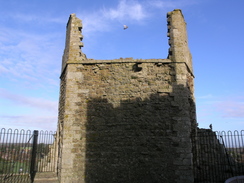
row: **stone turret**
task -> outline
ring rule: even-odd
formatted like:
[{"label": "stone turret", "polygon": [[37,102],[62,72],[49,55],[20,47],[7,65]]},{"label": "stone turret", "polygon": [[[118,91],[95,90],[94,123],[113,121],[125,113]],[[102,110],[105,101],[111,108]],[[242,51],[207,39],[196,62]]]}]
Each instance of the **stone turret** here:
[{"label": "stone turret", "polygon": [[84,137],[85,122],[80,119],[80,118],[85,116],[85,110],[81,115],[79,105],[80,102],[79,95],[86,95],[87,92],[80,89],[80,83],[82,80],[83,76],[81,72],[78,72],[83,63],[86,59],[86,55],[82,53],[81,48],[83,47],[83,43],[81,42],[83,37],[81,33],[82,28],[82,24],[81,20],[77,18],[75,14],[71,14],[68,21],[66,28],[66,37],[65,48],[62,60],[62,67],[60,79],[61,79],[60,88],[59,108],[58,131],[57,135],[58,147],[58,169],[59,181],[63,183],[66,182],[80,182],[79,179],[84,179],[84,171],[79,171],[84,165],[85,158],[84,154],[85,144],[80,142],[80,139],[82,139],[82,134]]},{"label": "stone turret", "polygon": [[170,46],[168,55],[168,59],[172,60],[172,62],[185,62],[192,73],[192,58],[188,45],[188,40],[187,35],[186,24],[184,20],[184,17],[181,10],[179,9],[175,9],[174,11],[170,12],[167,13],[168,31],[167,35],[169,38],[169,44]]},{"label": "stone turret", "polygon": [[81,49],[83,46],[83,42],[81,42],[83,38],[82,31],[82,22],[81,20],[77,18],[75,14],[71,14],[68,21],[66,29],[66,39],[65,48],[62,61],[62,73],[67,63],[80,63],[83,61],[81,60],[86,60],[86,56],[84,53],[83,54]]}]

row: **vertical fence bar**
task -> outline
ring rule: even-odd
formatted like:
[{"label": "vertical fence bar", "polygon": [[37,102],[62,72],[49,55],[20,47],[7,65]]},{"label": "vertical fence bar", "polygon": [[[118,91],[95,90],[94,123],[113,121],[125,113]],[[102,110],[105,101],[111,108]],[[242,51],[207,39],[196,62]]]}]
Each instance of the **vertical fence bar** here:
[{"label": "vertical fence bar", "polygon": [[194,147],[198,149],[197,150],[196,158],[198,163],[196,172],[195,183],[221,183],[231,177],[243,175],[244,171],[244,131],[239,131],[241,132],[236,131],[230,132],[232,131],[224,132],[226,131],[218,132],[214,132],[209,129],[199,129],[197,136],[197,145]]},{"label": "vertical fence bar", "polygon": [[217,138],[217,134],[215,132],[211,131],[211,143],[210,145],[214,147],[212,150],[211,156],[212,156],[213,167],[213,171],[212,175],[214,178],[213,182],[217,182],[218,180],[218,178],[214,175],[218,175],[218,167],[217,158],[218,154],[215,152],[217,151],[219,146],[218,147]]},{"label": "vertical fence bar", "polygon": [[[243,131],[244,133],[243,129],[240,133],[241,143],[240,147],[241,151],[240,149],[241,153],[240,151],[241,157],[241,163],[244,164],[244,142],[243,137],[244,139],[244,135]],[[241,167],[241,172],[244,172],[244,166]]]},{"label": "vertical fence bar", "polygon": [[31,163],[30,170],[31,182],[34,182],[34,178],[36,173],[36,155],[37,149],[38,135],[38,131],[36,130],[34,130],[33,137],[33,143],[32,150]]},{"label": "vertical fence bar", "polygon": [[[26,162],[29,162],[28,155],[28,151],[26,151],[28,147],[28,143],[26,144],[25,138],[29,139],[31,135],[29,130],[25,131],[24,130],[20,130],[20,131],[16,129],[14,130],[10,129],[6,130],[7,129],[1,129],[0,136],[1,149],[0,154],[0,182],[12,183],[27,183],[29,179],[29,164],[26,164]],[[28,169],[28,172],[25,171]]]},{"label": "vertical fence bar", "polygon": [[[216,155],[217,157],[216,163],[218,164],[217,167],[217,172],[219,175],[220,179],[225,179],[223,178],[223,174],[222,171],[223,173],[223,169],[222,166],[223,168],[221,161],[221,153],[223,152],[223,148],[221,144],[220,137],[220,132],[215,132],[216,136],[216,138],[218,145],[218,151],[221,152]],[[218,162],[220,163],[217,163]]]},{"label": "vertical fence bar", "polygon": [[233,137],[234,141],[233,139],[234,143],[232,148],[231,148],[233,159],[234,163],[235,162],[233,166],[233,169],[238,169],[239,164],[238,161],[239,163],[238,158],[238,148],[239,146],[237,142],[238,134],[238,132],[236,131],[234,131]]},{"label": "vertical fence bar", "polygon": [[234,174],[232,170],[230,159],[230,157],[227,150],[223,139],[221,135],[221,137],[223,142],[223,145],[225,149],[226,156],[228,161],[228,165],[231,171],[231,175],[234,176]]},{"label": "vertical fence bar", "polygon": [[49,131],[51,132],[45,131],[40,131],[38,137],[38,145],[37,156],[38,172],[53,172],[55,171],[56,163],[56,155],[55,136],[55,132]]},{"label": "vertical fence bar", "polygon": [[219,166],[220,166],[219,171],[221,175],[220,178],[221,176],[221,180],[225,180],[225,174],[224,176],[225,168],[225,161],[222,155],[223,154],[225,154],[225,149],[223,143],[223,138],[222,140],[223,135],[223,131],[221,132],[215,132],[218,133],[218,139],[220,148],[219,159],[218,158]]},{"label": "vertical fence bar", "polygon": [[234,137],[232,131],[228,131],[227,133],[228,135],[229,140],[230,138],[230,143],[229,147],[227,146],[224,147],[227,149],[228,155],[228,161],[231,173],[232,176],[236,175],[234,173],[235,159],[234,154],[235,148],[234,150],[235,146],[234,141]]},{"label": "vertical fence bar", "polygon": [[43,172],[55,172],[56,162],[56,155],[55,132],[41,131],[41,133],[37,131],[23,130],[24,129],[18,130],[6,129],[2,128],[4,129],[0,129],[0,182],[7,183],[27,183],[31,181],[33,182],[36,171]]}]

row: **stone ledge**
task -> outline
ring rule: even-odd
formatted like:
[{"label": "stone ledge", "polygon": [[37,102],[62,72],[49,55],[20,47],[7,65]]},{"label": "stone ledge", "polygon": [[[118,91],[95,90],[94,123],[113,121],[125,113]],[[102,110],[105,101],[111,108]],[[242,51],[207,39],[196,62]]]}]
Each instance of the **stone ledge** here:
[{"label": "stone ledge", "polygon": [[82,64],[94,64],[111,63],[171,63],[172,61],[168,59],[141,59],[125,58],[120,58],[122,59],[105,60],[98,60],[90,59],[84,60],[83,59]]},{"label": "stone ledge", "polygon": [[34,179],[34,183],[58,183],[58,179],[56,173],[54,172],[44,172],[40,173],[37,173]]}]

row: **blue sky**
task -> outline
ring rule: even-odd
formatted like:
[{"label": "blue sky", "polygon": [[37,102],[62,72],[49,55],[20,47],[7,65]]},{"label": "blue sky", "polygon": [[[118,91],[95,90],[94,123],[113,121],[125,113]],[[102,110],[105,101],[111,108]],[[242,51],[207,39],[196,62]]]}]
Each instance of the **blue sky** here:
[{"label": "blue sky", "polygon": [[[244,130],[244,86],[243,82],[244,54],[244,19],[244,0],[227,1],[223,0],[105,0],[25,0],[0,0],[0,124],[0,128],[7,128],[49,130],[56,130],[57,123],[60,74],[62,54],[64,49],[66,24],[70,14],[75,13],[83,22],[84,48],[82,49],[88,58],[101,59],[114,59],[122,57],[128,57],[148,59],[153,58],[167,58],[168,47],[166,13],[175,9],[182,9],[187,24],[189,45],[193,58],[195,81],[195,94],[199,127],[208,128],[209,124],[213,124],[213,130]],[[123,30],[123,24],[130,26],[127,30]]]}]

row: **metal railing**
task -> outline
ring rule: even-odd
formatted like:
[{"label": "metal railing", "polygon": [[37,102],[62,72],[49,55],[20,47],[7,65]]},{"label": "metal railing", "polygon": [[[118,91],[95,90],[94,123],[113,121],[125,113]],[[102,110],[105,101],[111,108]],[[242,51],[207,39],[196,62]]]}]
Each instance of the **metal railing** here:
[{"label": "metal railing", "polygon": [[0,130],[0,182],[33,182],[34,180],[35,173],[38,172],[55,171],[56,161],[55,132],[40,131],[20,130],[4,129],[4,128]]},{"label": "metal railing", "polygon": [[57,133],[45,131],[40,131],[38,137],[37,155],[36,160],[37,158],[37,171],[40,172],[55,172],[57,167],[57,158],[56,160],[57,154],[57,147],[55,142],[56,134]]},{"label": "metal railing", "polygon": [[196,156],[195,169],[195,182],[205,182],[214,183],[223,182],[229,178],[240,175],[244,175],[244,131],[213,132],[212,130],[208,129],[199,129],[196,138],[196,150],[194,151],[197,153],[193,156]]}]

